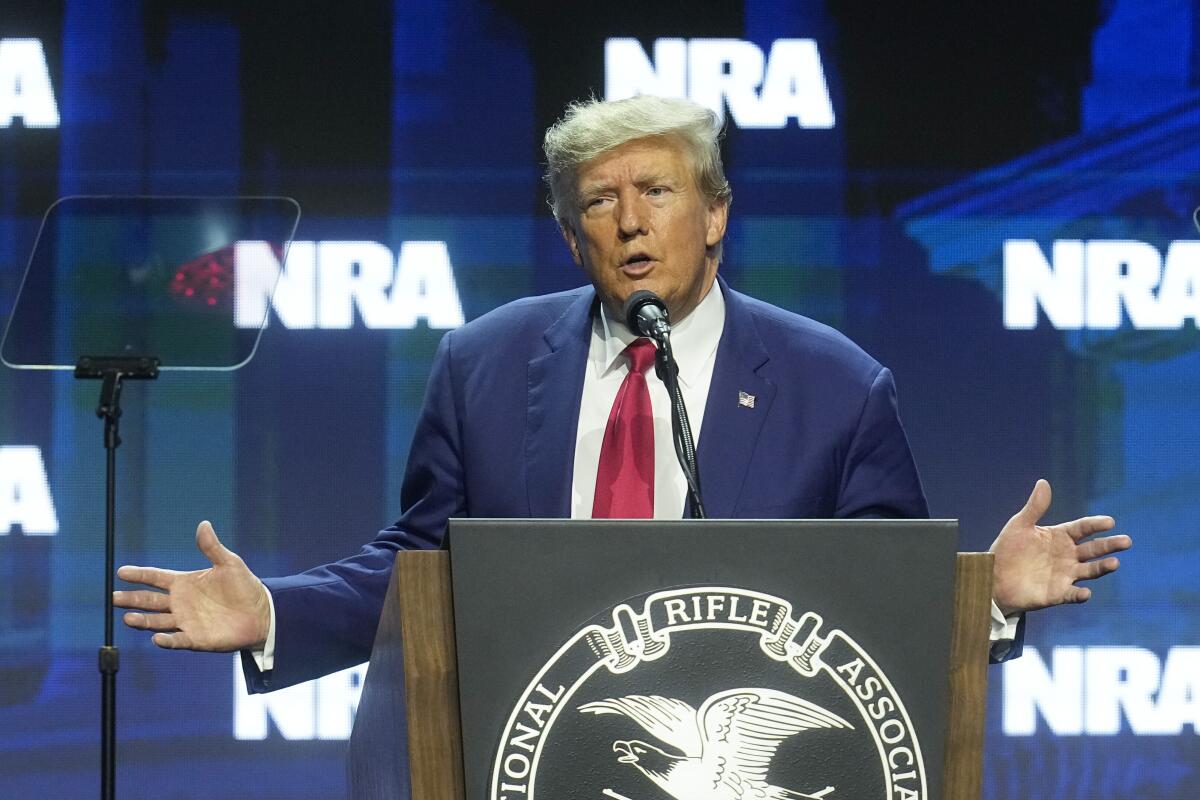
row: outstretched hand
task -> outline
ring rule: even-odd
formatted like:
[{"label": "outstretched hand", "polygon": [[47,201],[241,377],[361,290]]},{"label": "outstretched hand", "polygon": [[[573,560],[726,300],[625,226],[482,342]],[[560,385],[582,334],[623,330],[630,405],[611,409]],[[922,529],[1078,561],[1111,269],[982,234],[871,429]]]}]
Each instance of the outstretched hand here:
[{"label": "outstretched hand", "polygon": [[1025,506],[1008,521],[991,547],[994,554],[994,600],[1005,615],[1067,603],[1084,603],[1091,597],[1091,590],[1075,583],[1100,577],[1116,570],[1120,563],[1112,554],[1129,549],[1133,543],[1128,535],[1117,535],[1092,539],[1092,535],[1113,529],[1116,522],[1109,516],[1091,516],[1052,526],[1037,525],[1049,507],[1051,500],[1051,488],[1047,481],[1039,479]]},{"label": "outstretched hand", "polygon": [[196,544],[212,565],[209,569],[185,572],[148,567],[121,566],[116,575],[126,582],[146,585],[159,590],[117,591],[113,593],[113,605],[133,610],[124,615],[125,625],[155,632],[151,641],[163,648],[223,652],[259,647],[265,642],[270,622],[270,608],[266,587],[246,566],[241,558],[221,544],[209,522],[205,521],[197,527]]}]

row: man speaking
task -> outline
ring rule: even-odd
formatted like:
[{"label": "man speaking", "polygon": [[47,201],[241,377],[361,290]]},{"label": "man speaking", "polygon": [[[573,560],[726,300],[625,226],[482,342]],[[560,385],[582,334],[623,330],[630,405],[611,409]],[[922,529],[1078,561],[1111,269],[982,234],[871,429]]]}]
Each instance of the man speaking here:
[{"label": "man speaking", "polygon": [[[154,631],[153,642],[164,648],[241,652],[251,691],[278,689],[368,660],[396,550],[439,546],[450,517],[680,518],[687,503],[687,481],[675,457],[668,393],[651,368],[655,345],[629,331],[620,315],[625,301],[638,289],[661,296],[669,313],[679,384],[698,443],[697,459],[708,517],[722,518],[925,517],[928,507],[898,414],[892,374],[842,335],[821,324],[739,294],[717,277],[731,198],[719,155],[720,124],[713,112],[687,101],[642,96],[625,101],[575,103],[545,135],[547,178],[555,215],[573,258],[592,281],[586,288],[510,303],[444,336],[435,358],[402,489],[403,517],[352,557],[289,577],[261,581],[201,522],[196,542],[213,566],[189,573],[125,565],[118,577],[159,590],[119,591],[113,597],[131,627]],[[1003,652],[1023,611],[1088,599],[1091,591],[1075,584],[1116,570],[1115,553],[1131,546],[1129,536],[1088,537],[1114,527],[1110,517],[1088,517],[1048,528],[1036,524],[1050,504],[1050,487],[1042,480],[996,540],[993,638]]]}]

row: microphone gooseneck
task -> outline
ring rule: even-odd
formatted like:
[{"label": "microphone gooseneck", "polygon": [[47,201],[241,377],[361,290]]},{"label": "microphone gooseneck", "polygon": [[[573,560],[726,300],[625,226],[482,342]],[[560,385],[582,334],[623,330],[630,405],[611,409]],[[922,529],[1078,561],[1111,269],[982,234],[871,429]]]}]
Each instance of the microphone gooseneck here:
[{"label": "microphone gooseneck", "polygon": [[694,440],[678,379],[678,367],[675,361],[670,339],[671,328],[668,310],[664,301],[651,290],[638,290],[627,299],[623,308],[622,318],[630,330],[637,334],[653,339],[656,345],[656,373],[667,389],[671,403],[673,441],[677,457],[687,482],[692,517],[699,519],[707,517],[702,500]]}]

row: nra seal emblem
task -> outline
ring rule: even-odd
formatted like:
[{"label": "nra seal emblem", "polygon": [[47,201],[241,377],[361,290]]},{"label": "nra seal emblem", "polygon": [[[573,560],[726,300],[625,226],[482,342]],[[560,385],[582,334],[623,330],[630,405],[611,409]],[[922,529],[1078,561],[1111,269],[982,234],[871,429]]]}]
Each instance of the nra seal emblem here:
[{"label": "nra seal emblem", "polygon": [[878,664],[843,630],[822,631],[823,619],[812,611],[797,614],[785,599],[741,588],[708,586],[666,590],[620,604],[581,629],[555,653],[530,682],[507,719],[492,768],[489,800],[553,800],[596,797],[617,800],[827,800],[872,798],[923,800],[927,797],[926,772],[917,735],[900,697]]}]

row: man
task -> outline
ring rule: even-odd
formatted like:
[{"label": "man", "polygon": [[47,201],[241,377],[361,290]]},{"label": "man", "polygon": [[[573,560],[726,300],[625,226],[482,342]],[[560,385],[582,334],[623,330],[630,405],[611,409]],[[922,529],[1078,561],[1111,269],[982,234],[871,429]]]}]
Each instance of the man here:
[{"label": "man", "polygon": [[[435,360],[402,491],[403,517],[353,557],[291,577],[260,582],[203,522],[196,542],[214,566],[189,574],[126,566],[118,577],[164,591],[117,591],[114,599],[131,627],[154,631],[159,647],[242,652],[248,684],[254,692],[282,688],[368,659],[396,549],[438,547],[450,517],[681,517],[687,489],[672,448],[667,393],[647,369],[647,348],[620,322],[620,308],[635,289],[651,289],[668,305],[683,391],[698,440],[698,462],[709,516],[754,518],[927,517],[926,501],[898,415],[891,373],[841,335],[825,326],[736,293],[716,276],[731,197],[718,152],[720,125],[714,114],[687,101],[641,97],[622,101],[577,103],[545,136],[552,206],[574,260],[589,275],[591,287],[508,304],[443,337]],[[1012,640],[1019,613],[1059,603],[1085,601],[1091,592],[1074,584],[1116,570],[1115,553],[1131,546],[1128,536],[1086,539],[1113,526],[1111,517],[1090,517],[1047,528],[1036,524],[1051,502],[1049,485],[1039,480],[1027,505],[1012,518],[996,541],[994,639]]]}]

